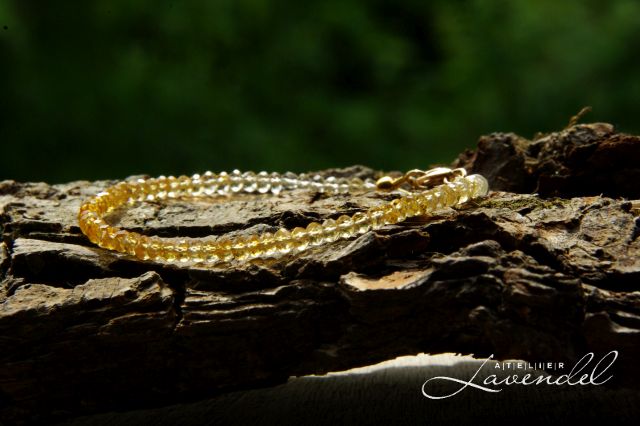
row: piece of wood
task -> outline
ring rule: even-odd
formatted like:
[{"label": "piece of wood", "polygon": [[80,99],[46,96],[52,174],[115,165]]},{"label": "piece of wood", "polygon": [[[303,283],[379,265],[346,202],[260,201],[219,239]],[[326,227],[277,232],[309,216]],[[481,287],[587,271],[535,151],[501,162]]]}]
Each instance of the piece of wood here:
[{"label": "piece of wood", "polygon": [[[3,241],[0,246],[0,419],[10,424],[31,421],[45,421],[110,410],[125,410],[200,399],[222,392],[280,384],[293,375],[319,374],[370,364],[405,354],[450,352],[467,353],[484,358],[564,362],[571,365],[590,351],[600,358],[613,349],[620,353],[611,370],[610,386],[638,386],[640,345],[640,254],[637,180],[640,139],[618,133],[608,124],[579,125],[530,141],[511,134],[493,134],[480,139],[478,150],[465,152],[454,164],[488,176],[492,191],[486,199],[362,235],[275,260],[228,264],[211,268],[150,263],[93,246],[80,232],[75,216],[82,200],[116,181],[79,181],[62,184],[0,182],[0,219]],[[195,237],[229,232],[241,234],[303,225],[312,220],[354,213],[393,196],[385,193],[328,196],[300,191],[271,196],[244,196],[227,200],[147,202],[113,215],[110,220],[125,228],[149,234]],[[322,173],[376,178],[378,173],[361,165]]]}]

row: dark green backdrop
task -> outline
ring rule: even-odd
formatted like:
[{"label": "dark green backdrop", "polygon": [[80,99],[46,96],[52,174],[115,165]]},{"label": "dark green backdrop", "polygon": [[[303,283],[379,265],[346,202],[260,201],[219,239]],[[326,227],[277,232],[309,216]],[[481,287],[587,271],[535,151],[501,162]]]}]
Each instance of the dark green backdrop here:
[{"label": "dark green backdrop", "polygon": [[570,116],[587,104],[595,109],[586,119],[611,122],[627,133],[640,131],[637,115],[640,102],[640,2],[633,0],[586,1],[530,0],[491,1],[471,0],[358,1],[354,0],[296,1],[232,0],[189,2],[151,0],[86,2],[70,1],[0,0],[0,179],[63,181],[75,179],[120,178],[132,174],[181,174],[231,169],[300,171],[358,163],[385,169],[405,169],[450,161],[462,148],[473,146],[479,135],[495,131],[513,131],[526,135],[563,128]]}]

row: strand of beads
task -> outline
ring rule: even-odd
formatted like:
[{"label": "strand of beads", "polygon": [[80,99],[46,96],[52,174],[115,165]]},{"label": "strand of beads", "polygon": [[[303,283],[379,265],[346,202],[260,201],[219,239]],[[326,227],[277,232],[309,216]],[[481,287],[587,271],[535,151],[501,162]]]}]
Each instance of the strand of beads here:
[{"label": "strand of beads", "polygon": [[104,248],[132,255],[140,259],[164,262],[190,262],[210,264],[237,259],[241,260],[262,257],[272,257],[305,250],[309,248],[362,234],[386,225],[400,222],[409,217],[428,214],[440,208],[452,206],[486,194],[488,190],[487,180],[480,175],[461,176],[430,189],[406,195],[351,216],[343,215],[335,219],[328,219],[322,222],[312,222],[304,228],[300,227],[289,230],[281,227],[276,232],[237,238],[173,239],[144,235],[107,224],[103,217],[118,206],[139,201],[183,197],[205,197],[243,192],[273,193],[300,188],[311,188],[320,192],[348,193],[375,188],[375,183],[370,180],[312,177],[305,175],[242,172],[235,170],[229,174],[222,172],[218,174],[207,172],[201,175],[139,179],[133,182],[119,182],[93,197],[81,205],[78,216],[80,228],[94,244]]},{"label": "strand of beads", "polygon": [[[337,193],[352,193],[375,188],[375,182],[371,179],[364,180],[357,178],[337,178],[333,176],[325,177],[320,175],[296,174],[289,172],[284,174],[263,172],[256,173],[250,171],[242,172],[234,169],[231,173],[223,172],[217,173],[207,172],[190,176],[161,176],[157,178],[141,179],[134,183],[128,183],[128,202],[133,203],[137,201],[183,197],[206,197],[239,193],[265,193],[278,194],[284,190],[305,189],[312,189],[318,192]],[[119,188],[115,188],[115,192],[125,189],[123,185]],[[110,196],[103,193],[102,196]]]}]

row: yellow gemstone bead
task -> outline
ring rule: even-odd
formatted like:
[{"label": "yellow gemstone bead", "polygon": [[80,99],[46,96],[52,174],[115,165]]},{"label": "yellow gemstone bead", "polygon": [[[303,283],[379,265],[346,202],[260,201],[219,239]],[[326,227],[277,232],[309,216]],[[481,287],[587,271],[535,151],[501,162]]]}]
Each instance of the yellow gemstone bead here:
[{"label": "yellow gemstone bead", "polygon": [[177,253],[177,257],[179,261],[184,262],[186,262],[190,260],[189,248],[190,246],[189,242],[185,239],[180,239],[182,240],[177,241],[175,245],[175,249]]},{"label": "yellow gemstone bead", "polygon": [[202,247],[203,251],[203,255],[205,262],[212,264],[218,263],[221,260],[219,251],[218,246],[214,241],[209,241],[203,242]]},{"label": "yellow gemstone bead", "polygon": [[308,235],[309,243],[310,245],[314,246],[322,244],[323,240],[322,235],[323,230],[321,225],[317,222],[312,222],[307,225],[306,230]]},{"label": "yellow gemstone bead", "polygon": [[459,197],[459,194],[452,187],[447,184],[448,185],[442,185],[441,190],[443,194],[443,200],[444,206],[448,206],[447,207],[455,205],[458,201]]},{"label": "yellow gemstone bead", "polygon": [[323,231],[322,232],[323,237],[323,241],[327,243],[333,242],[340,238],[337,226],[335,220],[331,219],[328,219],[323,222],[322,227]]},{"label": "yellow gemstone bead", "polygon": [[306,229],[301,227],[297,227],[292,230],[291,234],[292,240],[293,238],[294,249],[298,251],[302,251],[308,248],[309,244],[309,238],[308,233]]},{"label": "yellow gemstone bead", "polygon": [[418,198],[418,202],[424,215],[429,213],[437,208],[437,201],[433,194],[433,191],[429,191],[422,193]]},{"label": "yellow gemstone bead", "polygon": [[217,241],[218,249],[217,254],[222,261],[228,262],[232,260],[234,256],[232,249],[232,241],[228,239],[222,239]]},{"label": "yellow gemstone bead", "polygon": [[261,255],[260,245],[260,241],[257,235],[252,235],[247,238],[245,243],[246,245],[247,256],[251,258],[255,258]]},{"label": "yellow gemstone bead", "polygon": [[148,237],[141,234],[138,238],[138,244],[135,246],[133,254],[137,257],[143,260],[146,260],[152,258],[149,254],[148,247],[150,241]]},{"label": "yellow gemstone bead", "polygon": [[342,215],[336,220],[337,232],[340,238],[347,238],[351,237],[354,233],[353,225],[353,221],[351,217],[346,215]]},{"label": "yellow gemstone bead", "polygon": [[164,260],[164,250],[162,242],[160,238],[156,236],[149,236],[145,248],[150,259],[153,259],[157,261],[161,261]]},{"label": "yellow gemstone bead", "polygon": [[274,236],[271,232],[266,232],[260,236],[260,246],[263,256],[271,256],[276,253],[276,249]]},{"label": "yellow gemstone bead", "polygon": [[375,207],[371,209],[366,213],[369,221],[373,229],[377,229],[385,225],[386,225],[385,218],[385,210],[383,206],[381,207]]},{"label": "yellow gemstone bead", "polygon": [[132,232],[127,232],[124,238],[124,242],[123,247],[124,245],[125,252],[131,255],[136,255],[136,250],[138,246],[140,241],[139,234]]},{"label": "yellow gemstone bead", "polygon": [[404,200],[400,198],[391,201],[391,205],[393,209],[389,214],[394,223],[400,222],[406,219],[407,215],[406,204]]},{"label": "yellow gemstone bead", "polygon": [[371,223],[368,216],[365,213],[359,212],[354,214],[352,219],[353,225],[353,231],[357,234],[363,234],[367,232],[371,229]]},{"label": "yellow gemstone bead", "polygon": [[289,231],[285,228],[281,228],[274,234],[275,244],[275,249],[281,253],[286,254],[290,252],[293,249],[294,245],[291,239],[291,235]]}]

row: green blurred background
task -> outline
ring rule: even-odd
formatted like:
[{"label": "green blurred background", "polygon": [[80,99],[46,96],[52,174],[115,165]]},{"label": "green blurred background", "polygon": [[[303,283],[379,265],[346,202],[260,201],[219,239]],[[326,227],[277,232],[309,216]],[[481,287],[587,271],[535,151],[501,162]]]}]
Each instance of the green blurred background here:
[{"label": "green blurred background", "polygon": [[637,0],[579,1],[536,0],[486,1],[481,0],[387,1],[324,0],[314,1],[217,0],[208,2],[150,1],[107,2],[0,0],[0,179],[43,180],[55,183],[78,179],[118,179],[132,174],[173,175],[238,168],[244,170],[302,171],[358,164],[389,170],[421,167],[452,160],[464,147],[473,147],[479,136],[494,131],[513,131],[526,136],[562,128],[581,107],[591,104],[593,111],[585,120],[612,122],[621,131],[640,132],[640,120],[636,119],[640,98],[640,4]]}]

